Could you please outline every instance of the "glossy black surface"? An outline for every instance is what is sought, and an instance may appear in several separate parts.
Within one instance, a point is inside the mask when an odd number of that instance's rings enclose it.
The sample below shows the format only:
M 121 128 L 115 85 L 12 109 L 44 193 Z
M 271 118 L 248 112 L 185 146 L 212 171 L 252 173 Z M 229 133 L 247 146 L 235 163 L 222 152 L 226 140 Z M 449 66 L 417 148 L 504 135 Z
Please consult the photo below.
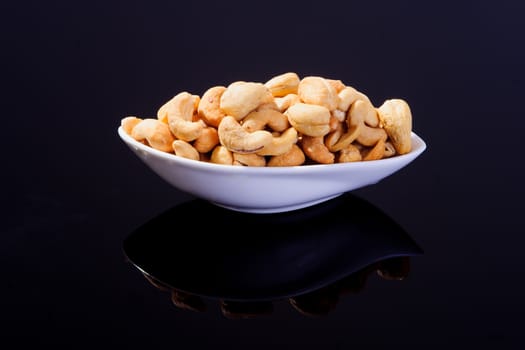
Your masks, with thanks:
M 523 348 L 523 318 L 525 310 L 523 208 L 524 189 L 523 138 L 525 127 L 522 104 L 525 80 L 524 2 L 507 0 L 497 2 L 481 1 L 262 2 L 26 1 L 1 3 L 0 8 L 2 146 L 0 249 L 0 338 L 3 349 L 90 349 L 106 346 L 122 349 L 269 349 L 376 349 Z M 212 244 L 223 245 L 229 231 L 215 229 L 204 204 L 166 184 L 131 153 L 116 134 L 120 119 L 126 115 L 152 116 L 163 102 L 184 89 L 201 95 L 209 86 L 240 80 L 262 81 L 286 71 L 337 78 L 367 93 L 375 105 L 390 97 L 404 97 L 412 107 L 414 131 L 427 142 L 428 149 L 413 163 L 379 183 L 351 193 L 393 220 L 425 253 L 410 258 L 410 273 L 402 280 L 386 281 L 374 268 L 359 293 L 340 295 L 337 289 L 326 288 L 297 300 L 267 301 L 253 305 L 239 304 L 239 300 L 203 299 L 200 305 L 192 295 L 155 288 L 125 255 L 125 240 L 169 211 L 196 209 L 170 226 L 174 236 L 187 241 L 198 240 L 203 250 L 220 259 Z M 335 228 L 320 238 L 310 225 L 310 238 L 336 252 L 334 260 L 319 267 L 325 277 L 352 264 L 341 251 L 350 243 L 345 240 L 355 227 L 341 225 L 335 220 L 325 225 Z M 262 250 L 262 242 L 278 248 L 278 230 L 265 235 L 248 225 L 246 239 L 235 244 Z M 267 282 L 272 278 L 290 276 L 285 270 L 261 270 Z M 299 231 L 283 235 L 283 243 L 295 245 Z M 306 274 L 299 279 L 310 286 L 319 278 Z M 322 313 L 316 317 L 305 317 L 294 305 L 310 313 Z M 282 218 L 306 224 L 292 213 Z M 181 258 L 198 248 L 193 246 L 175 258 Z M 197 310 L 205 304 L 207 312 L 191 312 L 189 305 Z M 227 255 L 231 264 L 241 256 Z M 271 225 L 261 216 L 259 226 Z

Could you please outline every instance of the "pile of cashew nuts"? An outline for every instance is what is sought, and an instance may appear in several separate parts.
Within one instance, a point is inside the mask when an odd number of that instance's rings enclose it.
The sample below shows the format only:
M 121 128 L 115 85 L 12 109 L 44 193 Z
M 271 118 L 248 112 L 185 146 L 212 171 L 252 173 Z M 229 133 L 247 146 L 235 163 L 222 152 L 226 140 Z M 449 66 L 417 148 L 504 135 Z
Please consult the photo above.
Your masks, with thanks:
M 402 99 L 388 99 L 376 108 L 365 94 L 339 80 L 315 76 L 299 77 L 295 72 L 287 72 L 273 77 L 266 82 L 236 81 L 226 86 L 214 86 L 205 91 L 201 96 L 184 91 L 177 94 L 158 109 L 156 117 L 144 118 L 129 115 L 121 120 L 122 129 L 136 140 L 158 150 L 194 160 L 229 165 L 256 166 L 262 167 L 291 166 L 377 160 L 411 152 L 412 115 L 408 104 Z

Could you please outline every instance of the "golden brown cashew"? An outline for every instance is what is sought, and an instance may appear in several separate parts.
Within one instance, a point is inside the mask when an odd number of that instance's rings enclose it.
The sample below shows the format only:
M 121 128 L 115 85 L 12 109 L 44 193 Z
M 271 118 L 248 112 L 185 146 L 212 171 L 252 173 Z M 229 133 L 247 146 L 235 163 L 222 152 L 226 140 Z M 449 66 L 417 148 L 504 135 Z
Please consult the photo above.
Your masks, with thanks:
M 131 116 L 130 116 L 123 118 L 121 121 L 121 125 L 124 131 L 129 135 L 131 135 L 133 129 L 142 119 L 137 117 Z
M 352 144 L 350 144 L 346 146 L 346 147 L 339 151 L 337 161 L 341 163 L 346 162 L 351 162 L 360 161 L 362 160 L 362 156 L 359 148 Z
M 230 151 L 238 153 L 254 153 L 260 150 L 264 147 L 272 142 L 273 137 L 271 133 L 264 130 L 260 130 L 250 133 L 241 126 L 234 117 L 226 115 L 222 120 L 218 128 L 219 141 L 223 146 L 227 147 Z
M 237 153 L 233 152 L 233 165 L 248 166 L 262 167 L 266 166 L 266 160 L 264 156 L 257 155 L 252 153 L 248 154 Z
M 210 126 L 206 126 L 203 130 L 200 136 L 193 142 L 193 146 L 198 152 L 202 153 L 206 153 L 211 151 L 219 142 L 218 132 L 216 128 Z
M 301 102 L 299 96 L 296 94 L 291 93 L 293 94 L 288 94 L 282 97 L 276 97 L 275 96 L 274 101 L 279 111 L 284 112 L 292 105 L 296 103 Z
M 281 155 L 276 156 L 272 156 L 267 162 L 267 166 L 272 167 L 293 166 L 297 166 L 301 165 L 305 162 L 306 158 L 303 151 L 301 149 L 297 144 L 293 144 L 291 149 L 287 152 Z
M 201 119 L 207 124 L 214 127 L 218 127 L 220 120 L 226 115 L 220 108 L 220 99 L 226 88 L 225 86 L 214 86 L 205 91 L 201 98 L 200 102 L 198 106 L 198 114 Z
M 256 82 L 251 82 L 237 81 L 230 84 L 220 97 L 220 108 L 225 114 L 234 117 L 238 122 L 249 113 L 262 104 L 273 101 L 273 97 L 268 89 L 264 84 Z
M 357 99 L 351 106 L 348 113 L 347 122 L 349 130 L 359 125 L 359 133 L 357 137 L 358 142 L 365 146 L 374 146 L 380 139 L 388 137 L 385 130 L 379 127 L 379 121 L 376 109 L 370 103 L 360 99 Z
M 199 160 L 200 158 L 199 152 L 189 143 L 181 140 L 174 140 L 172 144 L 172 147 L 174 151 L 175 155 L 185 158 L 195 160 Z
M 383 158 L 385 151 L 385 142 L 386 138 L 383 138 L 378 141 L 376 145 L 371 148 L 363 150 L 363 159 L 364 161 L 373 160 L 378 160 L 382 158 Z
M 296 129 L 291 127 L 286 130 L 279 136 L 275 137 L 274 135 L 272 142 L 257 152 L 258 155 L 265 156 L 270 155 L 272 156 L 284 154 L 290 150 L 294 144 L 296 144 L 298 139 L 298 135 Z
M 323 141 L 323 137 L 314 137 L 303 135 L 301 141 L 301 145 L 302 149 L 306 156 L 317 163 L 328 164 L 334 163 L 335 157 L 333 153 L 328 150 Z
M 363 124 L 358 124 L 350 127 L 337 141 L 337 142 L 332 145 L 327 145 L 327 146 L 331 152 L 336 152 L 341 150 L 345 148 L 352 143 L 359 137 L 361 130 Z
M 233 156 L 232 152 L 225 147 L 221 145 L 217 145 L 213 150 L 211 155 L 210 160 L 212 163 L 228 165 L 232 165 L 233 163 Z
M 336 89 L 324 78 L 316 76 L 309 76 L 303 78 L 300 82 L 298 88 L 298 95 L 302 102 L 326 107 L 330 111 L 334 110 L 338 107 L 339 99 Z
M 257 130 L 263 130 L 268 126 L 271 130 L 279 132 L 286 130 L 289 126 L 289 122 L 287 116 L 277 110 L 271 109 L 263 109 L 251 112 L 242 120 L 242 124 L 243 128 L 249 132 L 253 132 Z
M 318 136 L 324 136 L 330 132 L 330 111 L 325 107 L 313 104 L 297 103 L 288 108 L 285 113 L 287 116 L 290 123 L 299 133 L 315 137 Z
M 386 101 L 377 109 L 382 127 L 385 129 L 388 136 L 398 154 L 404 154 L 411 151 L 412 114 L 409 106 L 406 101 L 399 99 L 391 99 Z
M 288 72 L 283 74 L 275 76 L 266 82 L 265 85 L 270 91 L 274 97 L 282 97 L 286 95 L 291 93 L 296 94 L 297 92 L 300 80 L 299 76 L 293 72 Z
M 207 125 L 201 120 L 193 121 L 194 115 L 200 102 L 200 97 L 184 91 L 175 96 L 158 110 L 157 115 L 158 119 L 162 121 L 166 120 L 173 135 L 178 139 L 189 142 L 194 140 L 199 137 L 203 129 Z
M 174 138 L 166 124 L 157 119 L 151 118 L 146 118 L 137 123 L 132 130 L 131 136 L 138 141 L 146 141 L 148 145 L 155 149 L 166 152 L 172 152 L 172 143 Z
M 394 156 L 396 153 L 395 147 L 393 145 L 390 141 L 386 141 L 388 142 L 385 142 L 385 150 L 384 155 L 383 157 L 385 158 Z

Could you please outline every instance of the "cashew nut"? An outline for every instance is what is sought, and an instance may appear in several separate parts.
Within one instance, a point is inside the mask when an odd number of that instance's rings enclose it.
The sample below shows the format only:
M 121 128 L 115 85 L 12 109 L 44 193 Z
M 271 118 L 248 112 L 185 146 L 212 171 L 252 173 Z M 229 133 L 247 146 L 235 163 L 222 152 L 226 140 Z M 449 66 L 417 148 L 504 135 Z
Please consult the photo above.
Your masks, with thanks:
M 323 141 L 323 136 L 315 137 L 304 135 L 301 140 L 302 149 L 306 156 L 317 163 L 328 164 L 334 163 L 335 159 L 335 155 L 331 152 L 327 148 Z
M 265 156 L 270 155 L 274 156 L 283 154 L 289 151 L 292 147 L 292 145 L 296 144 L 298 139 L 298 135 L 296 129 L 291 127 L 286 130 L 279 136 L 273 138 L 272 142 L 257 152 L 258 155 Z
M 296 128 L 297 131 L 302 134 L 316 137 L 317 136 L 324 136 L 330 132 L 330 111 L 325 107 L 313 104 L 297 103 L 288 108 L 285 113 L 286 114 L 291 125 Z
M 265 109 L 259 110 L 259 109 L 248 114 L 242 121 L 242 125 L 248 132 L 252 132 L 258 130 L 262 130 L 266 128 L 266 126 L 275 131 L 281 132 L 285 130 L 289 127 L 289 122 L 287 116 L 277 110 L 271 109 Z
M 353 142 L 359 137 L 363 124 L 357 124 L 348 128 L 347 132 L 342 135 L 335 143 L 330 146 L 331 145 L 325 143 L 331 152 L 336 152 L 341 150 L 345 148 Z
M 385 150 L 384 155 L 383 157 L 385 158 L 394 156 L 396 153 L 395 147 L 393 145 L 391 141 L 387 141 L 386 143 L 385 141 Z
M 270 132 L 263 130 L 258 130 L 251 133 L 244 129 L 237 121 L 234 117 L 227 115 L 222 120 L 218 128 L 218 134 L 220 143 L 231 151 L 238 153 L 255 153 L 272 142 L 273 137 Z
M 146 141 L 148 145 L 157 150 L 168 152 L 172 152 L 172 143 L 174 138 L 167 125 L 159 120 L 152 118 L 147 118 L 142 120 L 133 127 L 131 135 L 136 141 Z
M 352 144 L 350 144 L 346 146 L 346 147 L 339 151 L 337 161 L 341 163 L 346 162 L 351 162 L 360 161 L 362 160 L 362 156 L 359 148 Z
M 232 152 L 225 147 L 221 145 L 217 145 L 213 150 L 211 155 L 210 160 L 212 163 L 228 165 L 232 165 L 233 163 L 233 156 Z
M 371 103 L 360 99 L 357 99 L 351 106 L 348 113 L 347 122 L 349 129 L 359 126 L 359 133 L 357 137 L 358 142 L 365 146 L 374 146 L 380 139 L 384 138 L 386 139 L 387 135 L 384 129 L 379 127 L 378 113 Z
M 330 111 L 335 110 L 339 103 L 339 98 L 336 90 L 325 78 L 316 76 L 309 76 L 303 78 L 300 82 L 298 88 L 298 95 L 302 102 L 326 107 Z
M 198 152 L 202 153 L 206 153 L 211 151 L 219 142 L 218 132 L 216 128 L 210 126 L 206 126 L 203 130 L 200 136 L 193 142 L 193 146 Z
M 411 151 L 411 140 L 412 120 L 412 116 L 410 108 L 406 101 L 399 99 L 391 99 L 386 101 L 377 109 L 382 127 L 385 129 L 388 136 L 398 154 L 404 154 Z
M 286 95 L 282 97 L 276 97 L 275 96 L 274 101 L 279 111 L 283 112 L 287 110 L 290 106 L 296 103 L 301 102 L 299 96 L 296 94 L 292 93 Z
M 214 127 L 218 127 L 221 120 L 226 114 L 220 109 L 220 100 L 222 95 L 226 89 L 226 86 L 214 86 L 205 91 L 201 98 L 200 102 L 198 106 L 198 114 L 201 119 L 207 124 Z
M 133 129 L 142 119 L 137 117 L 131 116 L 130 116 L 123 118 L 121 121 L 121 125 L 124 131 L 129 135 L 131 135 Z
M 341 80 L 331 79 L 326 79 L 329 84 L 332 85 L 332 86 L 336 91 L 338 93 L 346 87 L 346 86 Z
M 267 166 L 272 167 L 295 166 L 301 165 L 305 162 L 306 158 L 304 153 L 298 145 L 294 144 L 291 149 L 287 152 L 283 154 L 275 156 L 270 157 L 267 163 Z
M 364 161 L 373 160 L 378 160 L 382 158 L 383 158 L 385 151 L 385 143 L 386 137 L 381 139 L 372 148 L 366 149 L 363 152 L 363 159 Z
M 205 124 L 202 120 L 194 121 L 194 116 L 200 101 L 200 97 L 184 91 L 176 95 L 159 109 L 157 113 L 158 120 L 165 121 L 166 119 L 171 131 L 176 138 L 189 142 L 194 140 L 199 137 Z
M 283 74 L 275 76 L 266 82 L 265 85 L 270 91 L 274 97 L 282 97 L 286 95 L 291 93 L 296 94 L 297 92 L 300 80 L 299 76 L 293 72 L 288 72 Z
M 250 112 L 254 110 L 259 106 L 264 103 L 270 102 L 273 98 L 270 91 L 268 89 L 264 84 L 256 82 L 251 82 L 237 81 L 230 84 L 220 97 L 220 108 L 225 114 L 234 117 L 238 122 L 242 119 Z
M 185 141 L 181 140 L 174 140 L 172 144 L 172 147 L 174 151 L 175 155 L 189 159 L 196 160 L 200 160 L 200 156 L 198 151 L 189 143 Z
M 247 154 L 233 152 L 233 165 L 248 166 L 262 167 L 266 166 L 266 160 L 264 156 L 261 156 L 253 153 Z

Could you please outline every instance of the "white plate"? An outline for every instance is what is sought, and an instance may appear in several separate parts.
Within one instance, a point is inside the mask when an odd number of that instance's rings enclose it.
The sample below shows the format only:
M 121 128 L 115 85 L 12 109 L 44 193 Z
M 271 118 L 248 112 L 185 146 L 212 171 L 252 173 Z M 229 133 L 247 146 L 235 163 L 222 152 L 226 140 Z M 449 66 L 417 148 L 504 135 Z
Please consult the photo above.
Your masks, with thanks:
M 188 159 L 154 149 L 135 140 L 118 127 L 118 135 L 143 162 L 168 183 L 180 190 L 223 207 L 237 211 L 251 213 L 273 213 L 290 211 L 314 205 L 328 200 L 350 191 L 376 183 L 407 165 L 420 155 L 426 148 L 426 143 L 416 134 L 412 132 L 412 149 L 409 153 L 379 160 L 344 163 L 307 165 L 288 167 L 254 167 L 222 165 Z

